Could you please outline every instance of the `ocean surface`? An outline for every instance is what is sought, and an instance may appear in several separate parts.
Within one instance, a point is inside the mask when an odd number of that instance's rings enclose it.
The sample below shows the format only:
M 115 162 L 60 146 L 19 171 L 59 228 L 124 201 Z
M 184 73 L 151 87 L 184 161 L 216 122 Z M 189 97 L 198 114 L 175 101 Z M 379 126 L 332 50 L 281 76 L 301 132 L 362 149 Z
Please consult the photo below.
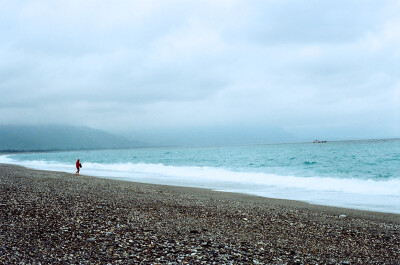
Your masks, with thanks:
M 148 148 L 113 150 L 75 151 L 31 153 L 22 153 L 0 156 L 0 163 L 8 163 L 22 165 L 30 168 L 75 173 L 75 163 L 78 157 L 83 165 L 80 174 L 139 182 L 207 188 L 220 191 L 237 192 L 268 197 L 297 200 L 317 204 L 383 212 L 400 213 L 400 138 L 389 140 L 379 140 L 332 142 L 317 144 L 310 143 L 236 146 L 189 148 Z

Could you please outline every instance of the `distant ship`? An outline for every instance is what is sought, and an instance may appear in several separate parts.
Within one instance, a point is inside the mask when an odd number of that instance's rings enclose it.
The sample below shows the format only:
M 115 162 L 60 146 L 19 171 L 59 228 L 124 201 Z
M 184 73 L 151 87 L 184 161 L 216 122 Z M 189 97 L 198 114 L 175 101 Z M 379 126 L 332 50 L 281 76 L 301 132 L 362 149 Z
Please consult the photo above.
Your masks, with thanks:
M 327 141 L 326 140 L 322 141 L 318 140 L 314 140 L 313 143 L 326 143 Z

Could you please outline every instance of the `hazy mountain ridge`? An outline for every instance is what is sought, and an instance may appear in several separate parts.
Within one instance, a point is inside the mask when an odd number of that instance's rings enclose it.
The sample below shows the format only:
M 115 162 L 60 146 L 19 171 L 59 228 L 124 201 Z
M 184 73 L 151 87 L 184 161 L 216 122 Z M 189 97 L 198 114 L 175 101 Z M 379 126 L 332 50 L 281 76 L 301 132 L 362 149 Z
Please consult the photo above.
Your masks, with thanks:
M 290 134 L 279 128 L 267 127 L 253 127 L 225 126 L 209 128 L 188 128 L 175 130 L 169 129 L 151 131 L 141 130 L 127 134 L 123 137 L 100 130 L 84 127 L 54 125 L 38 126 L 20 125 L 16 126 L 4 125 L 0 125 L 0 151 L 41 151 L 74 150 L 101 149 L 107 149 L 130 148 L 152 146 L 204 146 L 271 143 L 294 142 L 298 140 Z M 131 140 L 130 135 L 134 135 L 136 140 Z
M 0 151 L 37 151 L 60 150 L 104 149 L 141 147 L 145 144 L 135 141 L 103 131 L 86 127 L 62 126 L 49 125 L 45 126 L 4 126 L 0 126 Z

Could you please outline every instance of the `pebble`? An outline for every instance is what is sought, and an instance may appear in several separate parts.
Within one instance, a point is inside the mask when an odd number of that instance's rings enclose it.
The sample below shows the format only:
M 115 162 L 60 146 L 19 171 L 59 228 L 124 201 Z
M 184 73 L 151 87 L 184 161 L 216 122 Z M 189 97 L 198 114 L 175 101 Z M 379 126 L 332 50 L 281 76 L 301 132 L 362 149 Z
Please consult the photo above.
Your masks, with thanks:
M 255 197 L 238 196 L 208 191 L 122 182 L 55 172 L 37 171 L 9 165 L 0 165 L 0 221 L 0 264 L 178 264 L 387 264 L 397 264 L 400 259 L 400 230 L 399 223 L 351 217 L 343 221 L 346 215 L 272 203 L 268 200 Z

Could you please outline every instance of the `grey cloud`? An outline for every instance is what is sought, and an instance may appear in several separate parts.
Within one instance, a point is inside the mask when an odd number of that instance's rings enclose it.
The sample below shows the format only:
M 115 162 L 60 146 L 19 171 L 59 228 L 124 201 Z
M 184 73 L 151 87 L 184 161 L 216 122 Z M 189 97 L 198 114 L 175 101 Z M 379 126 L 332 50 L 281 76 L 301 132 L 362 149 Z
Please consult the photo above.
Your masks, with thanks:
M 257 27 L 252 28 L 249 36 L 266 44 L 319 43 L 317 44 L 349 42 L 363 37 L 368 31 L 378 29 L 387 19 L 388 13 L 393 6 L 393 1 L 376 2 L 370 1 L 366 2 L 354 1 L 316 1 L 266 1 L 260 4 L 259 8 L 253 13 L 251 19 Z
M 73 1 L 14 1 L 0 3 L 0 58 L 0 123 L 61 123 L 87 125 L 97 128 L 126 131 L 135 129 L 224 125 L 241 124 L 251 126 L 259 124 L 276 126 L 295 131 L 310 132 L 333 126 L 340 128 L 353 127 L 368 128 L 376 122 L 387 135 L 400 135 L 400 128 L 396 127 L 400 112 L 398 98 L 400 88 L 399 57 L 400 24 L 395 11 L 400 11 L 400 6 L 394 1 L 377 2 L 373 1 L 236 1 L 232 2 L 200 1 L 122 1 L 114 4 Z

